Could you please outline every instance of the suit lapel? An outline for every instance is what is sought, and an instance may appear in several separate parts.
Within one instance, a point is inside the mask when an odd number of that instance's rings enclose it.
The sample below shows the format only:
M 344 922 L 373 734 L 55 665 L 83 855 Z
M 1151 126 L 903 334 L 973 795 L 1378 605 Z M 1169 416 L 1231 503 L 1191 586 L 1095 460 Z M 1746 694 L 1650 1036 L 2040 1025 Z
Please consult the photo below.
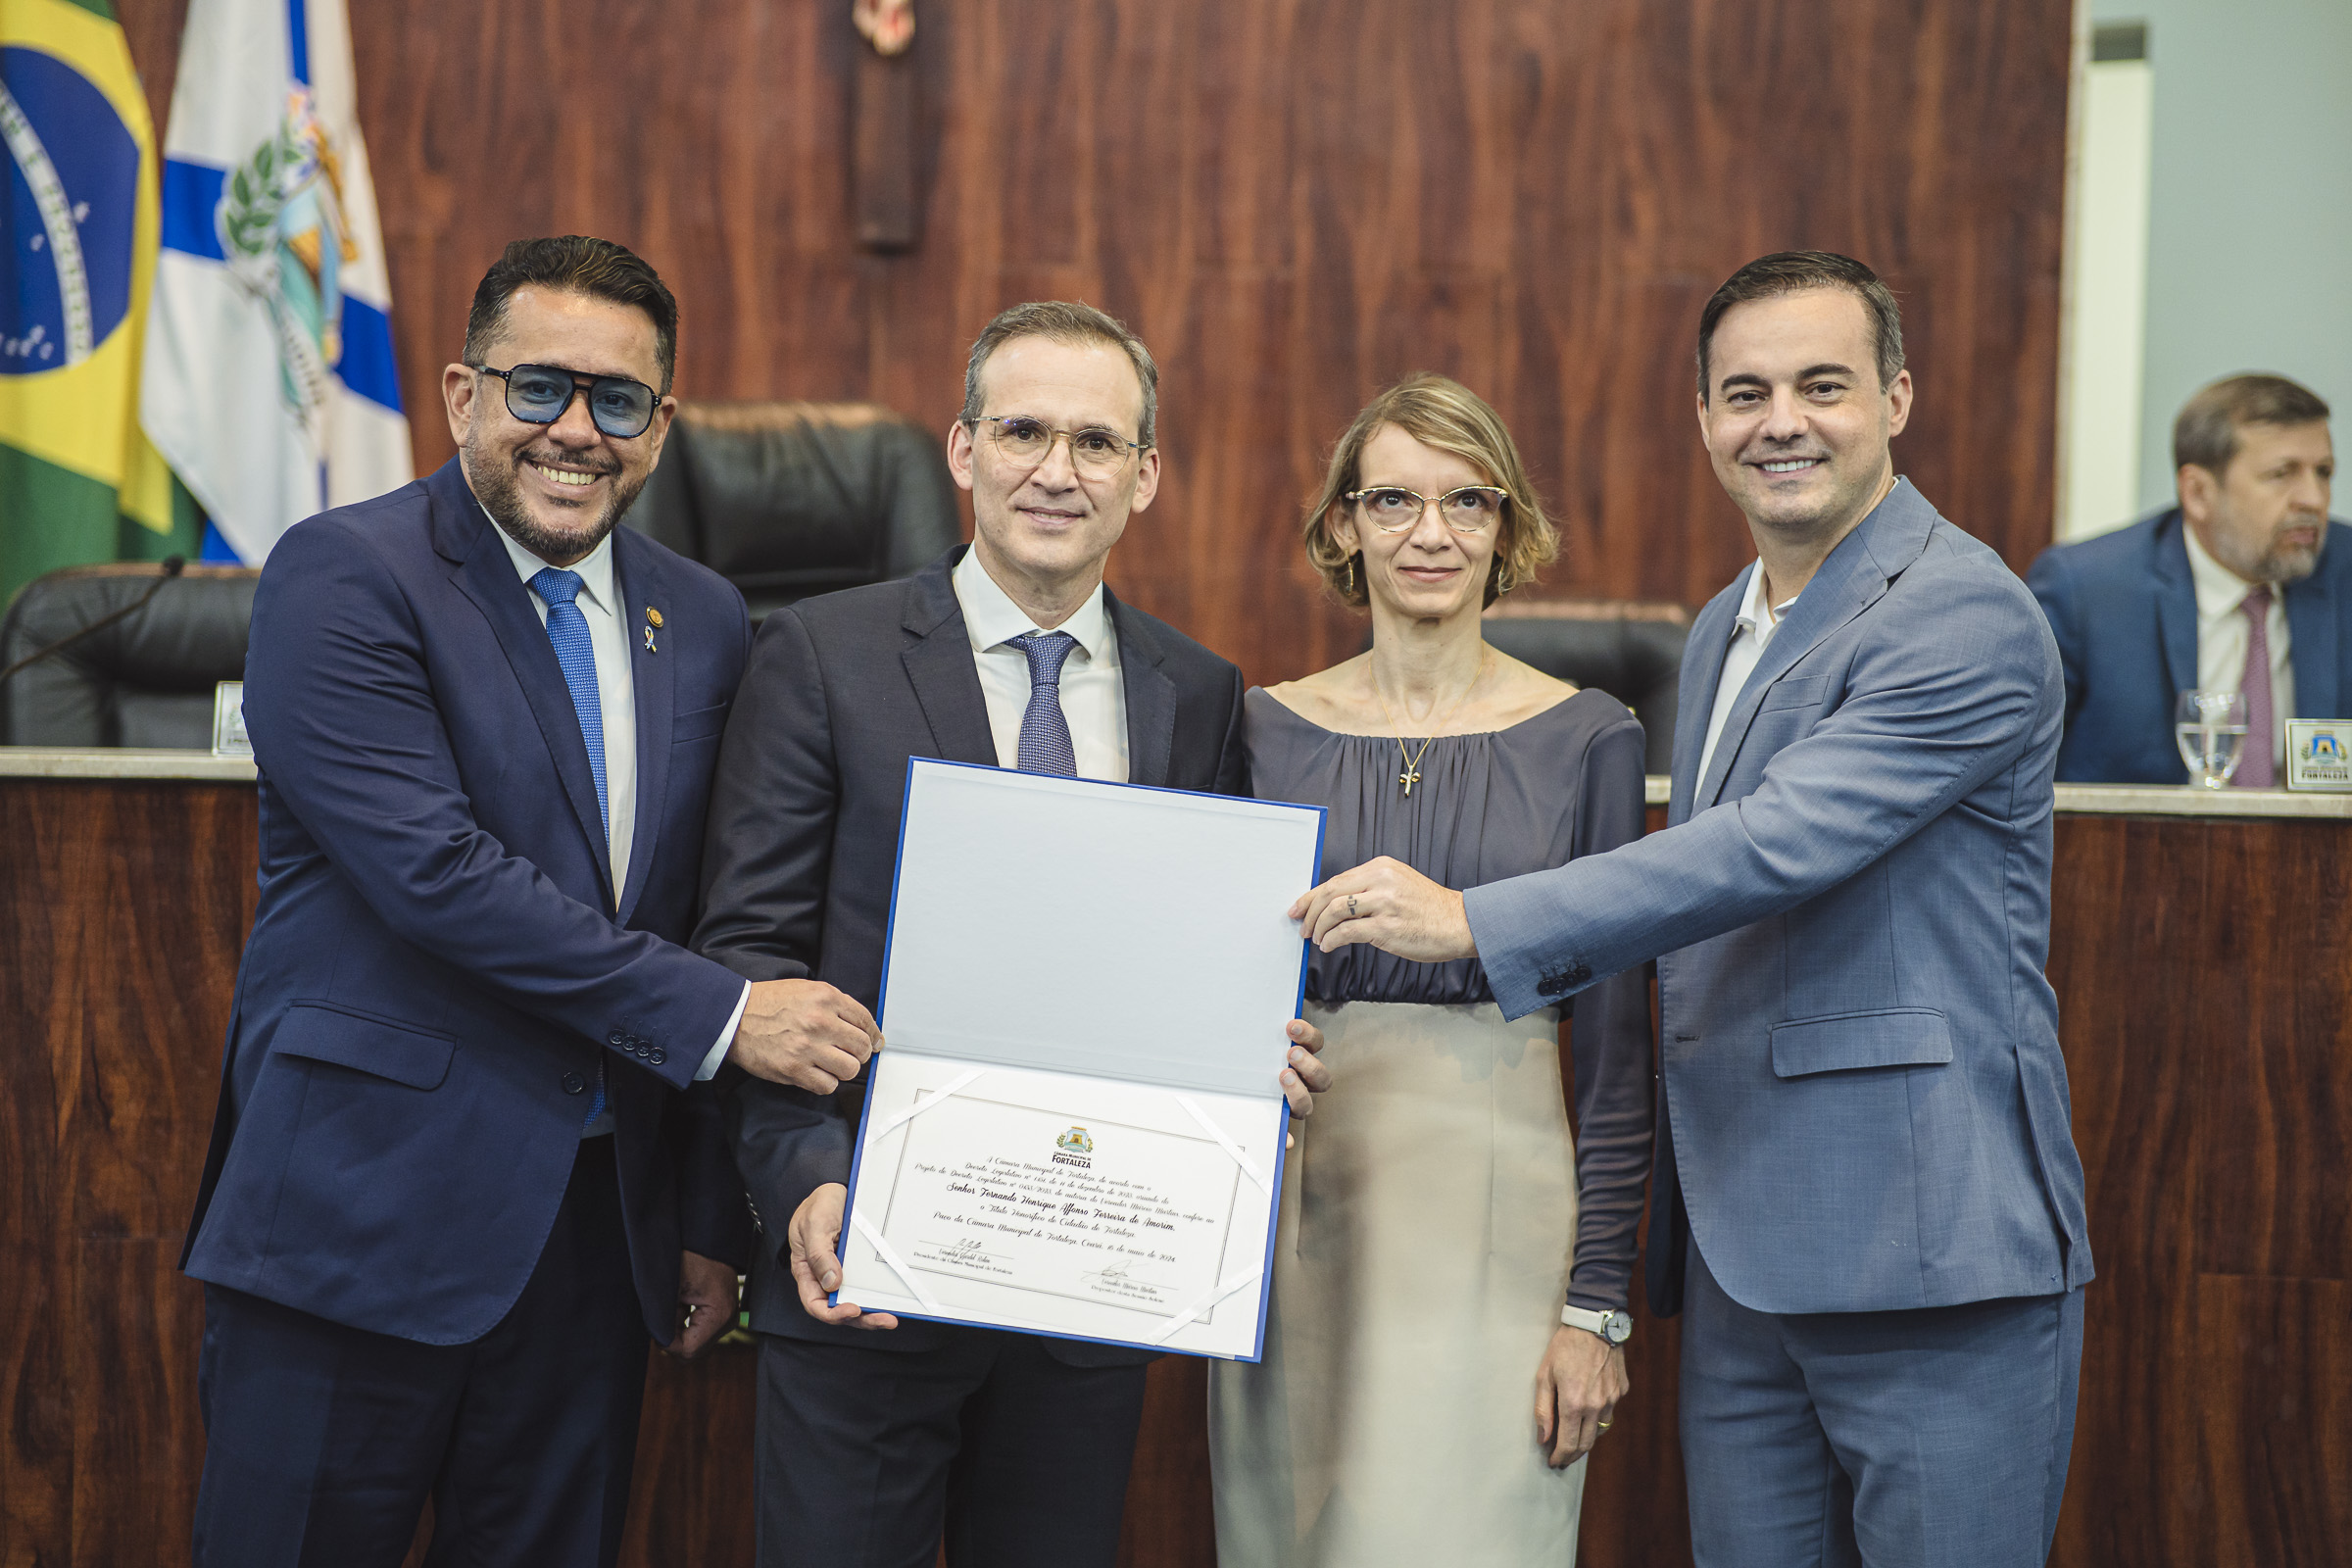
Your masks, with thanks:
M 959 603 L 956 599 L 949 571 L 963 553 L 959 550 L 909 578 L 902 626 L 916 639 L 901 657 L 932 735 L 935 756 L 938 760 L 995 765 L 999 762 L 977 668 Z
M 2193 580 L 2183 538 L 2185 521 L 2177 510 L 2161 522 L 2153 536 L 2156 554 L 2155 569 L 2158 630 L 2173 697 L 2197 686 L 2197 611 Z
M 657 651 L 648 651 L 642 631 L 645 610 L 670 604 L 667 578 L 659 557 L 628 528 L 615 528 L 613 536 L 615 612 L 628 643 L 634 691 L 637 768 L 634 830 L 617 917 L 625 926 L 648 879 L 664 808 L 675 704 L 676 646 L 657 636 Z
M 1687 695 L 1679 699 L 1671 779 L 1669 825 L 1678 824 L 1690 816 L 1696 773 L 1739 604 L 1744 600 L 1749 573 L 1760 568 L 1755 563 L 1704 608 L 1692 626 L 1678 686 Z
M 1174 684 L 1161 667 L 1165 653 L 1140 616 L 1128 611 L 1105 586 L 1103 602 L 1119 646 L 1129 753 L 1128 782 L 1161 788 L 1169 781 L 1177 705 Z
M 1920 555 L 1937 514 L 1907 481 L 1899 480 L 1886 498 L 1830 554 L 1776 631 L 1727 717 L 1705 777 L 1699 781 L 1692 809 L 1704 809 L 1717 802 L 1740 744 L 1769 687 L 1837 629 L 1884 594 L 1889 581 Z
M 478 506 L 453 459 L 433 480 L 437 523 L 436 546 L 455 563 L 450 581 L 478 609 L 488 622 L 522 692 L 603 880 L 603 907 L 612 907 L 609 846 L 579 721 L 551 641 L 508 554 L 493 533 L 494 525 Z M 456 496 L 449 495 L 440 481 L 456 473 Z M 464 511 L 472 512 L 470 531 Z
M 2323 571 L 2286 587 L 2284 598 L 2296 712 L 2285 717 L 2335 717 L 2340 711 L 2337 610 Z

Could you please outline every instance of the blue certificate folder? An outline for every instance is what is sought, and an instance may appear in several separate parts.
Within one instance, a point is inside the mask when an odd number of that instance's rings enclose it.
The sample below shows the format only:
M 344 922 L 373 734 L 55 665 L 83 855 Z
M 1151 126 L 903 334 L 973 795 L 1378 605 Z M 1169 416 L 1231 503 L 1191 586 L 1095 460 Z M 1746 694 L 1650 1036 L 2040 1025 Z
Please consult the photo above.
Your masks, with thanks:
M 840 1245 L 845 1282 L 834 1298 L 895 1314 L 1245 1360 L 1260 1358 L 1288 1112 L 1278 1082 L 1303 992 L 1307 951 L 1287 906 L 1318 879 L 1325 812 L 1319 808 L 1056 777 L 918 759 L 910 760 L 878 1015 L 887 1047 L 872 1059 Z

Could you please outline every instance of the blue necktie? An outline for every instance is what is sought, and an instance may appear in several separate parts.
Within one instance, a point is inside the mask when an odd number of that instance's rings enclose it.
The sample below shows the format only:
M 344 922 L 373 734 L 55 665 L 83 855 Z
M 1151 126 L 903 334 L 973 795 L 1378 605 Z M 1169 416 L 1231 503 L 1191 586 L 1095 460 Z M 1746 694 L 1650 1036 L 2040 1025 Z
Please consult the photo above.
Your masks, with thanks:
M 1059 699 L 1060 668 L 1077 643 L 1068 633 L 1028 633 L 1009 641 L 1025 655 L 1029 669 L 1032 691 L 1021 724 L 1015 764 L 1019 770 L 1072 777 L 1077 774 L 1072 737 Z
M 600 810 L 600 821 L 609 836 L 609 806 L 601 700 L 590 634 L 584 615 L 574 602 L 584 583 L 578 573 L 547 566 L 533 576 L 530 584 L 548 606 L 546 627 L 564 676 L 584 738 Z
M 583 613 L 574 601 L 584 584 L 578 573 L 547 566 L 531 577 L 530 585 L 548 606 L 546 628 L 559 662 L 585 741 L 600 810 L 600 822 L 609 837 L 610 812 L 600 692 L 589 630 Z M 594 1098 L 583 1126 L 595 1122 L 602 1113 L 607 1100 L 604 1065 L 600 1055 Z

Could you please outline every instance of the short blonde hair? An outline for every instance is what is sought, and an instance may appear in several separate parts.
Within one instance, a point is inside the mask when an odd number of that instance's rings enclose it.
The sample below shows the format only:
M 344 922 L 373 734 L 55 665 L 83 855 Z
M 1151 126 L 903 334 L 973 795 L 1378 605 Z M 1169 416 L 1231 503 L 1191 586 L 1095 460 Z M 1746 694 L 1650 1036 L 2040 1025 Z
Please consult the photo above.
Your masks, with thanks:
M 1432 372 L 1416 372 L 1380 393 L 1358 414 L 1335 446 L 1320 494 L 1305 514 L 1302 531 L 1307 556 L 1336 596 L 1352 608 L 1366 608 L 1369 598 L 1362 572 L 1353 569 L 1355 555 L 1342 550 L 1333 532 L 1332 515 L 1344 496 L 1359 487 L 1362 452 L 1382 426 L 1394 426 L 1425 445 L 1462 458 L 1508 494 L 1499 527 L 1499 538 L 1482 602 L 1491 606 L 1499 596 L 1534 580 L 1539 569 L 1559 556 L 1559 539 L 1526 471 L 1507 427 L 1490 405 L 1459 382 Z

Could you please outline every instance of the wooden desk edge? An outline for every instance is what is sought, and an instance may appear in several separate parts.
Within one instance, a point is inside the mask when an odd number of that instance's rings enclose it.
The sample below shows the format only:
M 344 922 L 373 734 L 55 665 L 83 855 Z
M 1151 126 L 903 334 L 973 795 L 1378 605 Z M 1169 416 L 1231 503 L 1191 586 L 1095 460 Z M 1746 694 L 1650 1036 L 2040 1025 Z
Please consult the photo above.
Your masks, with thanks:
M 2224 818 L 2282 818 L 2352 819 L 2352 793 L 2290 792 L 2282 790 L 2226 790 L 2213 793 L 2182 786 L 2059 784 L 2056 788 L 2056 809 L 2060 814 L 2194 816 Z M 202 751 L 117 749 L 74 750 L 0 746 L 0 778 L 253 782 L 258 774 L 252 759 L 217 757 Z M 1671 785 L 1664 775 L 1645 778 L 1645 805 L 1667 806 Z

